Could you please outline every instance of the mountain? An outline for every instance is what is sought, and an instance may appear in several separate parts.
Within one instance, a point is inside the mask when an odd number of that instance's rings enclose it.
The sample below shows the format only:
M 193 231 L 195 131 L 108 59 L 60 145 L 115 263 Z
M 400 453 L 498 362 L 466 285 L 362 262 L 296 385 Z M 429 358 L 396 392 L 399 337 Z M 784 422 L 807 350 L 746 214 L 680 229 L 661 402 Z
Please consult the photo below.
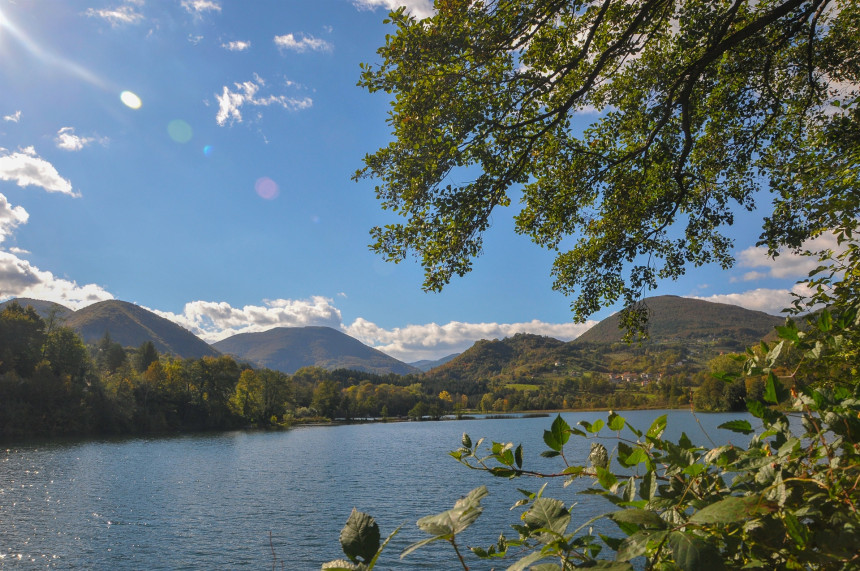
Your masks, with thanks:
M 96 303 L 74 312 L 66 319 L 65 324 L 74 330 L 88 343 L 97 343 L 108 332 L 113 341 L 125 347 L 137 347 L 148 341 L 152 341 L 158 352 L 172 354 L 182 358 L 199 358 L 205 356 L 216 356 L 220 354 L 209 345 L 184 328 L 141 307 L 131 303 L 115 300 L 110 300 Z
M 688 374 L 705 368 L 709 360 L 724 352 L 739 352 L 763 339 L 778 325 L 784 322 L 783 318 L 730 305 L 672 296 L 660 296 L 645 300 L 650 310 L 650 341 L 629 345 L 622 342 L 623 332 L 618 329 L 619 320 L 616 314 L 602 321 L 577 339 L 567 343 L 551 338 L 528 334 L 520 334 L 501 340 L 482 340 L 449 362 L 427 372 L 431 378 L 468 381 L 491 380 L 530 384 L 546 378 L 575 377 L 586 372 L 612 373 L 624 371 L 670 373 L 685 370 Z
M 0 303 L 0 312 L 9 304 L 16 302 L 22 307 L 32 306 L 37 313 L 44 319 L 50 317 L 53 311 L 55 317 L 62 321 L 74 312 L 70 309 L 57 303 L 53 302 L 28 298 L 16 298 Z
M 732 305 L 674 296 L 659 296 L 643 300 L 649 310 L 649 330 L 651 343 L 712 340 L 723 340 L 736 350 L 742 350 L 748 346 L 757 343 L 777 326 L 784 324 L 784 318 Z M 614 314 L 588 330 L 572 343 L 579 344 L 610 344 L 622 342 L 623 332 L 619 327 L 619 315 Z
M 436 360 L 422 360 L 414 362 L 410 362 L 409 365 L 414 367 L 422 371 L 426 372 L 434 368 L 442 365 L 457 357 L 461 353 L 454 353 Z
M 330 370 L 343 368 L 379 374 L 393 373 L 398 374 L 419 373 L 418 369 L 367 346 L 355 339 L 332 328 L 314 327 L 275 328 L 264 332 L 238 334 L 213 344 L 218 351 L 261 366 L 291 374 L 302 367 L 317 366 Z
M 511 337 L 500 340 L 479 340 L 471 347 L 450 361 L 427 372 L 432 377 L 455 379 L 487 379 L 502 375 L 513 377 L 522 372 L 545 363 L 553 363 L 556 359 L 556 352 L 565 346 L 565 343 L 554 338 L 524 333 L 519 333 Z

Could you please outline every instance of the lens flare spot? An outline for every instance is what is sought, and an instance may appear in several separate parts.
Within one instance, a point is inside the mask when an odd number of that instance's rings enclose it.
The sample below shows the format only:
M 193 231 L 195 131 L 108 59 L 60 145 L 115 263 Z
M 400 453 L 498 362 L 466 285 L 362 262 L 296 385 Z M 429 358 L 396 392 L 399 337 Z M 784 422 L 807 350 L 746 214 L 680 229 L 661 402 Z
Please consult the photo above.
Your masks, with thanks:
M 279 194 L 279 187 L 273 180 L 267 177 L 262 177 L 257 180 L 255 184 L 255 192 L 262 198 L 269 200 L 274 200 Z
M 168 134 L 173 141 L 180 143 L 186 143 L 191 140 L 193 133 L 191 126 L 187 122 L 177 119 L 169 122 L 167 128 Z
M 210 145 L 206 145 L 203 147 L 203 151 L 204 155 L 208 157 L 211 156 L 214 150 L 212 146 Z
M 142 106 L 142 102 L 140 98 L 134 93 L 130 91 L 123 91 L 120 95 L 121 101 L 128 107 L 132 109 L 138 109 Z

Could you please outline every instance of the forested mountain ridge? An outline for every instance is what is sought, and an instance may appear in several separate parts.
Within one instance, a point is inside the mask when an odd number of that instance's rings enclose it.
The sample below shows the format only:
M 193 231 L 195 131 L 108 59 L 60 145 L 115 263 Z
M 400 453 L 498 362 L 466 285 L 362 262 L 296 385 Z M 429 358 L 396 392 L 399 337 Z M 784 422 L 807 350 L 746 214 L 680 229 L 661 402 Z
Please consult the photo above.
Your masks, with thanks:
M 30 306 L 43 318 L 47 319 L 53 309 L 58 324 L 69 327 L 79 335 L 85 343 L 95 344 L 108 334 L 112 341 L 124 347 L 138 347 L 148 341 L 152 342 L 157 351 L 183 358 L 199 358 L 205 356 L 219 356 L 219 352 L 189 331 L 171 321 L 132 303 L 116 300 L 102 301 L 75 311 L 53 302 L 27 298 L 19 298 L 0 303 L 0 311 L 15 301 L 23 308 Z
M 708 340 L 731 345 L 732 350 L 742 350 L 749 345 L 756 344 L 776 327 L 784 323 L 784 318 L 757 311 L 746 309 L 739 306 L 681 297 L 665 295 L 648 298 L 641 302 L 649 309 L 648 329 L 651 343 L 679 342 Z M 572 342 L 578 344 L 609 344 L 623 342 L 623 331 L 619 327 L 620 319 L 617 313 L 600 322 Z
M 650 339 L 639 344 L 623 343 L 617 314 L 605 319 L 578 338 L 567 343 L 551 338 L 528 334 L 519 334 L 502 340 L 480 341 L 451 361 L 426 373 L 433 378 L 453 380 L 495 380 L 502 383 L 533 383 L 539 380 L 594 373 L 622 376 L 626 374 L 664 374 L 677 373 L 694 374 L 706 369 L 708 361 L 724 353 L 743 351 L 746 347 L 757 344 L 783 322 L 783 318 L 730 305 L 673 296 L 661 296 L 644 300 L 650 311 Z
M 85 307 L 67 317 L 64 324 L 78 333 L 86 343 L 95 344 L 108 333 L 112 341 L 126 347 L 137 347 L 147 341 L 151 341 L 160 353 L 172 354 L 184 358 L 196 358 L 219 355 L 218 351 L 192 333 L 173 322 L 135 304 L 117 300 L 108 300 Z
M 308 327 L 280 327 L 263 332 L 238 334 L 213 344 L 214 348 L 221 352 L 258 365 L 290 374 L 303 367 L 316 366 L 329 370 L 346 369 L 378 374 L 394 373 L 401 375 L 420 372 L 420 370 L 374 349 L 347 335 L 329 327 L 312 326 Z
M 74 311 L 67 307 L 55 302 L 48 301 L 30 298 L 16 298 L 0 303 L 0 312 L 9 304 L 16 302 L 23 307 L 31 306 L 43 319 L 49 318 L 53 312 L 56 318 L 62 319 L 71 315 Z

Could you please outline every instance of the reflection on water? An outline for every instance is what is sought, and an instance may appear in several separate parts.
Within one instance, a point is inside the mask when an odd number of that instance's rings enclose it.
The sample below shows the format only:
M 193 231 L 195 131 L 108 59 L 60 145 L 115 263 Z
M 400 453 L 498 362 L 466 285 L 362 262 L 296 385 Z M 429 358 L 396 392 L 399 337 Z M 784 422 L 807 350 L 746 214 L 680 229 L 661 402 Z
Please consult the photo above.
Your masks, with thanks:
M 425 537 L 415 525 L 417 518 L 449 509 L 457 498 L 483 483 L 491 493 L 484 501 L 485 514 L 464 536 L 464 544 L 488 546 L 503 532 L 509 535 L 519 513 L 508 508 L 521 497 L 516 488 L 537 490 L 545 481 L 492 479 L 485 474 L 466 469 L 446 454 L 459 445 L 463 431 L 475 438 L 524 444 L 526 468 L 552 470 L 559 461 L 540 458 L 543 430 L 549 428 L 553 418 L 523 418 L 296 428 L 285 432 L 239 432 L 159 438 L 14 445 L 0 451 L 0 568 L 145 569 L 262 568 L 272 564 L 272 547 L 288 569 L 319 569 L 322 562 L 341 557 L 338 536 L 352 506 L 375 515 L 384 536 L 403 524 L 377 568 L 437 569 L 440 561 L 452 562 L 448 546 L 436 543 L 398 560 L 401 549 Z M 744 436 L 715 429 L 722 422 L 745 415 L 698 415 L 702 428 L 688 411 L 671 411 L 666 435 L 676 439 L 683 430 L 695 442 L 706 444 L 705 430 L 715 442 L 740 441 Z M 560 481 L 552 481 L 546 495 L 577 503 L 573 516 L 580 521 L 613 508 L 605 499 L 574 494 L 591 482 L 562 489 Z M 565 452 L 569 460 L 585 462 L 589 443 L 573 437 Z M 634 426 L 646 428 L 662 411 L 638 411 L 623 413 Z M 569 424 L 606 417 L 606 413 L 564 413 Z M 474 559 L 471 569 L 490 569 Z

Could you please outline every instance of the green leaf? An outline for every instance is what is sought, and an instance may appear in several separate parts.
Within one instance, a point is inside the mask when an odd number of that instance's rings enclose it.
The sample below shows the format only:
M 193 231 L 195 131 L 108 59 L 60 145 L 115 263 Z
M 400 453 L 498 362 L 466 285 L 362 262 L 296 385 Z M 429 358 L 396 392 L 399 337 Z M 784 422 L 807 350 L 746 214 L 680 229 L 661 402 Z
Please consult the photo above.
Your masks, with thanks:
M 743 497 L 729 496 L 717 502 L 704 507 L 690 517 L 689 522 L 700 525 L 709 524 L 729 524 L 743 521 L 754 515 L 763 511 L 770 511 L 770 507 L 759 496 L 747 496 Z
M 805 547 L 808 541 L 809 537 L 808 531 L 798 519 L 795 515 L 787 511 L 783 513 L 783 519 L 786 530 L 797 546 L 801 549 Z
M 661 436 L 665 429 L 667 424 L 667 415 L 664 414 L 655 419 L 646 433 L 646 437 L 657 439 Z
M 670 532 L 664 531 L 644 530 L 640 530 L 624 540 L 616 553 L 616 560 L 621 561 L 627 561 L 646 554 L 646 551 L 649 544 L 656 545 L 660 543 L 666 536 Z
M 522 469 L 523 459 L 522 445 L 518 445 L 515 451 L 514 455 L 517 468 Z
M 791 325 L 783 326 L 777 326 L 776 329 L 778 336 L 783 339 L 796 343 L 800 342 L 799 332 L 796 326 L 792 323 Z
M 463 447 L 471 449 L 472 447 L 472 443 L 471 439 L 468 434 L 464 432 L 462 436 L 462 445 Z
M 365 563 L 370 561 L 379 550 L 381 537 L 379 528 L 373 517 L 366 513 L 359 512 L 354 507 L 340 535 L 340 542 L 344 553 L 354 562 L 360 560 Z
M 532 564 L 542 559 L 549 557 L 549 554 L 544 554 L 540 551 L 536 551 L 519 560 L 511 566 L 507 568 L 507 571 L 523 571 L 530 568 Z
M 587 431 L 594 434 L 598 433 L 605 426 L 605 422 L 601 419 L 597 419 L 592 425 L 587 426 Z
M 597 478 L 602 487 L 607 490 L 611 490 L 617 483 L 618 481 L 616 477 L 613 473 L 606 469 L 601 467 L 595 467 Z
M 606 516 L 616 522 L 632 523 L 645 528 L 658 529 L 665 529 L 666 525 L 664 521 L 657 513 L 649 510 L 637 509 L 631 508 L 610 513 Z
M 642 478 L 639 488 L 639 496 L 650 501 L 657 494 L 657 477 L 654 471 L 648 471 Z
M 619 415 L 614 412 L 610 412 L 608 420 L 608 425 L 611 431 L 621 431 L 626 423 L 625 418 Z
M 771 372 L 768 376 L 763 397 L 765 401 L 775 404 L 778 404 L 788 398 L 789 392 L 784 387 L 775 374 Z
M 826 333 L 832 329 L 832 315 L 827 309 L 823 309 L 820 314 L 817 324 L 818 329 L 822 332 Z
M 451 536 L 461 532 L 472 524 L 481 515 L 480 501 L 489 494 L 485 485 L 471 491 L 468 495 L 456 501 L 453 509 L 434 515 L 424 517 L 418 520 L 417 525 L 425 532 L 435 536 Z
M 534 530 L 541 529 L 548 530 L 560 535 L 563 534 L 570 522 L 570 513 L 561 501 L 556 499 L 540 497 L 536 499 L 532 506 L 522 517 L 523 521 L 529 528 Z
M 726 429 L 734 432 L 741 433 L 746 435 L 751 434 L 754 430 L 748 420 L 734 420 L 722 424 L 717 427 L 721 429 Z
M 559 414 L 553 422 L 549 431 L 545 430 L 543 435 L 544 441 L 552 450 L 560 451 L 569 438 L 569 426 Z
M 722 571 L 725 567 L 719 553 L 714 547 L 700 539 L 688 533 L 678 532 L 671 532 L 669 536 L 669 543 L 672 547 L 675 563 L 684 571 Z

